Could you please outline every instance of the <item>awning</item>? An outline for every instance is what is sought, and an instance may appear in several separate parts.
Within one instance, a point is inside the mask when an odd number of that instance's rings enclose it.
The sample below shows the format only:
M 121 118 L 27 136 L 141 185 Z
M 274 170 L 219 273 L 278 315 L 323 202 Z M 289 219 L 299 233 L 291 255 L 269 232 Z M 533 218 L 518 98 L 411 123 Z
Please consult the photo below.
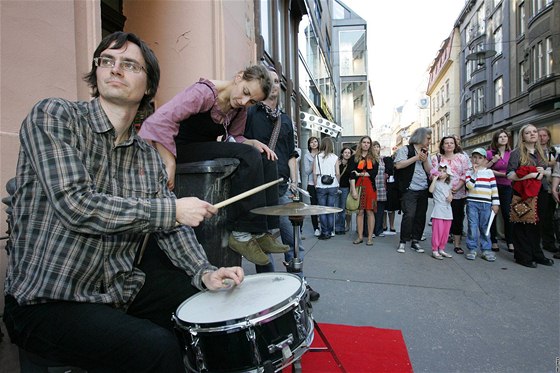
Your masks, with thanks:
M 311 130 L 316 130 L 326 134 L 332 137 L 337 137 L 341 131 L 342 127 L 336 124 L 321 117 L 303 112 L 300 112 L 301 125 L 303 129 L 304 128 Z

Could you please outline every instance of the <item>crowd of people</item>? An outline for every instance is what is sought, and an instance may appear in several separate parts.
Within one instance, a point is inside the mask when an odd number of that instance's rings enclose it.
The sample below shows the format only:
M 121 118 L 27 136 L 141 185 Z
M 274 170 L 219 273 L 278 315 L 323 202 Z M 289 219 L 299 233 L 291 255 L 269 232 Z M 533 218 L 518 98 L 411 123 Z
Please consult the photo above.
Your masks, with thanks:
M 345 234 L 350 231 L 352 213 L 356 213 L 356 235 L 352 243 L 373 246 L 374 238 L 395 234 L 394 215 L 397 210 L 402 214 L 399 243 L 396 252 L 405 253 L 409 241 L 411 250 L 421 253 L 425 251 L 420 242 L 425 239 L 424 233 L 430 199 L 434 205 L 429 223 L 432 227 L 431 251 L 434 258 L 439 260 L 453 256 L 444 249 L 450 241 L 453 245 L 453 251 L 469 260 L 475 260 L 478 255 L 490 263 L 496 260 L 495 252 L 500 251 L 498 229 L 499 223 L 507 252 L 513 253 L 515 262 L 534 269 L 538 264 L 549 266 L 555 262 L 543 254 L 543 250 L 553 253 L 554 258 L 559 258 L 558 186 L 560 182 L 560 164 L 556 150 L 551 144 L 549 129 L 526 125 L 520 128 L 516 146 L 512 146 L 510 133 L 502 129 L 495 132 L 487 149 L 479 147 L 467 154 L 460 145 L 460 137 L 454 134 L 441 138 L 436 154 L 429 155 L 431 129 L 419 127 L 409 139 L 409 144 L 400 148 L 390 157 L 380 157 L 380 144 L 367 136 L 362 137 L 353 149 L 347 146 L 341 150 L 337 165 L 321 172 L 317 167 L 307 170 L 313 177 L 313 186 L 322 175 L 328 174 L 339 181 L 339 194 L 334 193 L 336 186 L 331 186 L 330 195 L 339 198 L 321 203 L 346 209 L 336 217 L 335 234 Z M 322 220 L 317 227 L 319 239 L 330 239 L 333 225 Z M 531 214 L 522 219 L 517 215 L 520 201 Z M 313 138 L 313 148 L 323 148 L 320 142 L 330 140 Z M 307 164 L 312 165 L 316 158 L 310 147 Z M 356 200 L 357 209 L 349 198 Z M 529 188 L 533 194 L 526 194 Z
M 300 188 L 299 153 L 295 146 L 293 122 L 279 107 L 280 80 L 277 71 L 260 63 L 240 71 L 230 80 L 202 79 L 178 94 L 145 120 L 138 133 L 132 124 L 139 110 L 146 108 L 157 92 L 160 72 L 157 58 L 144 41 L 130 33 L 119 32 L 106 36 L 94 52 L 90 71 L 85 77 L 94 97 L 88 102 L 49 98 L 37 103 L 22 123 L 15 193 L 12 200 L 13 228 L 5 291 L 4 321 L 12 342 L 44 358 L 95 371 L 184 371 L 181 342 L 175 334 L 171 316 L 183 301 L 199 291 L 218 291 L 243 282 L 244 270 L 238 266 L 216 268 L 208 259 L 192 228 L 219 212 L 215 206 L 193 197 L 178 198 L 173 194 L 176 163 L 235 157 L 241 162 L 232 179 L 232 194 L 241 193 L 281 176 L 285 182 L 254 194 L 228 207 L 228 246 L 255 264 L 257 273 L 275 271 L 272 253 L 283 253 L 287 270 L 297 251 L 303 259 L 304 247 L 294 240 L 293 227 L 286 216 L 258 216 L 250 211 L 255 208 L 290 203 Z M 474 261 L 480 248 L 481 258 L 494 262 L 499 238 L 495 227 L 487 234 L 490 217 L 501 211 L 507 247 L 519 264 L 528 267 L 555 263 L 543 254 L 542 248 L 558 255 L 558 223 L 552 224 L 559 202 L 560 165 L 548 131 L 527 124 L 520 129 L 517 146 L 512 150 L 507 131 L 496 132 L 489 149 L 477 148 L 467 157 L 455 136 L 442 137 L 437 154 L 430 156 L 431 129 L 418 127 L 407 144 L 390 156 L 382 157 L 380 143 L 364 135 L 353 149 L 345 146 L 337 157 L 333 139 L 310 137 L 301 167 L 312 204 L 342 208 L 342 213 L 311 216 L 314 234 L 322 241 L 337 235 L 353 235 L 351 214 L 356 213 L 356 235 L 352 244 L 374 246 L 374 238 L 397 234 L 395 212 L 403 212 L 397 253 L 404 253 L 409 241 L 411 250 L 421 253 L 430 195 L 435 203 L 432 215 L 432 257 L 439 260 L 453 256 L 444 250 L 451 233 L 455 253 Z M 461 245 L 466 210 L 467 226 L 466 247 Z M 308 287 L 310 301 L 319 300 L 319 293 Z M 513 219 L 522 204 L 529 212 Z M 271 231 L 279 228 L 282 244 L 277 241 Z

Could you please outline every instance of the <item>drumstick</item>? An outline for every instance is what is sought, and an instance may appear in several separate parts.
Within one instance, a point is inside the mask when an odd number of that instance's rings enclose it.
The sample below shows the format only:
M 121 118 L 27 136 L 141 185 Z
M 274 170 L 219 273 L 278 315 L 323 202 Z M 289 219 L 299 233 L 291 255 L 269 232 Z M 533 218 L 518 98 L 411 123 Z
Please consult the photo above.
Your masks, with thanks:
M 217 208 L 221 208 L 242 199 L 254 194 L 280 182 L 283 181 L 283 178 L 280 178 L 276 180 L 251 189 L 239 194 L 236 196 L 232 197 L 214 205 Z

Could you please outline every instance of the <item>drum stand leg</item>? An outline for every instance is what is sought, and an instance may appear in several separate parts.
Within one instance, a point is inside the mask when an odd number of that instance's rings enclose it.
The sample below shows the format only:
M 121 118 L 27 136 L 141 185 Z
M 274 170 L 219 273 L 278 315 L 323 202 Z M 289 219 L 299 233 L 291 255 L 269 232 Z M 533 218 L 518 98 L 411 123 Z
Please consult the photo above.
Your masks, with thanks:
M 330 353 L 338 367 L 342 373 L 346 373 L 346 371 L 331 345 L 326 337 L 320 328 L 317 322 L 314 319 L 314 327 L 317 332 L 318 333 L 325 344 L 326 347 L 311 347 L 308 352 L 324 352 L 326 351 Z

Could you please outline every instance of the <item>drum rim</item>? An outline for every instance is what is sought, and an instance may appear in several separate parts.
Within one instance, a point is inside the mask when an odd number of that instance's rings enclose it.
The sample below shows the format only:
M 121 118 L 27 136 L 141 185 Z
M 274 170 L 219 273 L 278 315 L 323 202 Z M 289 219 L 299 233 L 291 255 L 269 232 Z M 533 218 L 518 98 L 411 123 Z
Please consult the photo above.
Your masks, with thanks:
M 271 272 L 271 273 L 251 275 L 245 276 L 274 275 L 281 275 L 296 278 L 300 283 L 300 287 L 291 295 L 278 304 L 268 308 L 268 309 L 239 318 L 205 323 L 196 323 L 183 320 L 178 317 L 178 312 L 181 307 L 194 298 L 200 296 L 205 293 L 202 292 L 194 295 L 183 302 L 178 306 L 176 311 L 172 316 L 179 328 L 188 330 L 192 333 L 214 332 L 233 332 L 239 330 L 245 329 L 251 326 L 258 325 L 269 319 L 274 319 L 281 316 L 298 304 L 304 297 L 306 290 L 306 281 L 298 276 L 290 273 L 279 273 Z

